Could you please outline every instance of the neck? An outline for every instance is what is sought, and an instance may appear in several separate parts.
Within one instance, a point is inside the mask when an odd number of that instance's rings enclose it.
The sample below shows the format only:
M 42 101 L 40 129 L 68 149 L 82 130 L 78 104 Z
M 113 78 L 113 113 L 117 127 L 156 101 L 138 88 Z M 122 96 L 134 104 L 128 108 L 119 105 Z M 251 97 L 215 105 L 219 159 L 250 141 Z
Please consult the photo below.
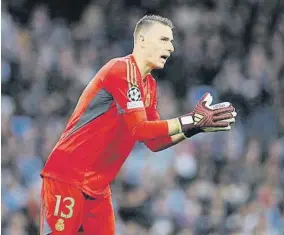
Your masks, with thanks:
M 146 75 L 152 71 L 152 68 L 147 64 L 146 60 L 141 52 L 140 52 L 135 49 L 134 49 L 132 54 L 135 60 L 141 75 L 143 79 L 144 79 Z

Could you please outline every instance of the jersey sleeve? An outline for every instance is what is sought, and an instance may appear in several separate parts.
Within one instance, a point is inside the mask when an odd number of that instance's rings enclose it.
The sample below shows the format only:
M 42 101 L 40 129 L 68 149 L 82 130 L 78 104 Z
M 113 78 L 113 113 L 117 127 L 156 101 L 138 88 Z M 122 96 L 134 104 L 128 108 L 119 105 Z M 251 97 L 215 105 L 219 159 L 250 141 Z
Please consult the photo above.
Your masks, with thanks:
M 104 80 L 104 88 L 112 95 L 114 99 L 119 113 L 123 118 L 132 134 L 137 141 L 142 141 L 168 135 L 168 126 L 167 121 L 158 120 L 156 121 L 149 121 L 147 118 L 147 114 L 144 106 L 142 94 L 139 85 L 137 81 L 136 71 L 131 61 L 117 61 L 112 67 L 109 71 L 108 74 Z
M 172 142 L 172 141 L 171 137 L 167 135 L 168 136 L 163 136 L 158 138 L 146 140 L 145 139 L 144 143 L 150 150 L 155 152 L 159 150 L 164 148 L 164 146 L 167 146 L 171 144 Z M 156 83 L 154 83 L 152 90 L 152 95 L 153 99 L 150 106 L 147 108 L 146 109 L 147 117 L 149 121 L 155 121 L 160 120 L 160 116 L 158 111 L 157 108 L 157 92 Z
M 115 100 L 119 113 L 123 114 L 135 111 L 139 111 L 141 112 L 145 111 L 141 89 L 137 81 L 137 75 L 134 66 L 131 61 L 117 61 L 109 70 L 107 75 L 104 81 L 104 85 L 107 91 L 111 93 Z

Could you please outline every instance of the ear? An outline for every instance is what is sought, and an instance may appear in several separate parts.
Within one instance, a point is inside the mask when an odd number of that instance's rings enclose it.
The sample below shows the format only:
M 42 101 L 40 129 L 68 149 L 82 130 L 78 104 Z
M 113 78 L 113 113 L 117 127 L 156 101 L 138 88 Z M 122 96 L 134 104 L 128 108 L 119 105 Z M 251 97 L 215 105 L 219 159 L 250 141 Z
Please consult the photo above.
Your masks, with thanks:
M 144 49 L 145 39 L 144 35 L 139 35 L 138 37 L 138 41 L 142 48 L 143 47 Z

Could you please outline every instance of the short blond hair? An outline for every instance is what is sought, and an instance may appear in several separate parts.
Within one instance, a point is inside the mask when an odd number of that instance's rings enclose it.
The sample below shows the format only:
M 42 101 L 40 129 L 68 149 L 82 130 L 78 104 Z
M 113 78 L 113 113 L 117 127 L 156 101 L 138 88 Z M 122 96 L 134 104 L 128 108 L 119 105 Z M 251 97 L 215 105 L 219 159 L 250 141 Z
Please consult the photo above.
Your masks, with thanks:
M 144 15 L 136 24 L 135 29 L 133 35 L 135 40 L 138 34 L 141 30 L 142 29 L 149 26 L 154 23 L 160 23 L 169 27 L 172 29 L 174 28 L 174 26 L 171 20 L 168 19 L 168 18 L 157 15 Z

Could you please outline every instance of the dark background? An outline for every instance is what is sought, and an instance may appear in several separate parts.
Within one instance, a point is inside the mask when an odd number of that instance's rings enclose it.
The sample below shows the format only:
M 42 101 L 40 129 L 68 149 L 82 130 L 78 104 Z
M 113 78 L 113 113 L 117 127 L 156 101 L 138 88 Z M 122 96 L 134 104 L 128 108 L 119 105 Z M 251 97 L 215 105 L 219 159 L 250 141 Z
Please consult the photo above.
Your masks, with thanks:
M 231 101 L 237 109 L 238 115 L 237 121 L 230 132 L 198 135 L 168 150 L 153 154 L 141 144 L 137 145 L 112 185 L 114 206 L 116 214 L 118 235 L 146 234 L 165 235 L 243 234 L 268 235 L 282 235 L 284 231 L 283 193 L 284 181 L 284 20 L 283 1 L 277 0 L 175 0 L 141 0 L 69 1 L 65 0 L 43 1 L 12 0 L 2 1 L 1 30 L 1 137 L 2 196 L 1 200 L 2 222 L 2 233 L 9 235 L 38 235 L 39 223 L 39 205 L 41 181 L 39 173 L 45 161 L 65 126 L 67 120 L 74 108 L 81 92 L 101 66 L 111 58 L 131 53 L 133 44 L 132 35 L 136 21 L 145 14 L 156 13 L 170 18 L 174 22 L 175 51 L 163 70 L 153 72 L 158 83 L 159 97 L 159 110 L 162 118 L 170 118 L 190 111 L 205 91 L 211 92 L 215 102 Z

